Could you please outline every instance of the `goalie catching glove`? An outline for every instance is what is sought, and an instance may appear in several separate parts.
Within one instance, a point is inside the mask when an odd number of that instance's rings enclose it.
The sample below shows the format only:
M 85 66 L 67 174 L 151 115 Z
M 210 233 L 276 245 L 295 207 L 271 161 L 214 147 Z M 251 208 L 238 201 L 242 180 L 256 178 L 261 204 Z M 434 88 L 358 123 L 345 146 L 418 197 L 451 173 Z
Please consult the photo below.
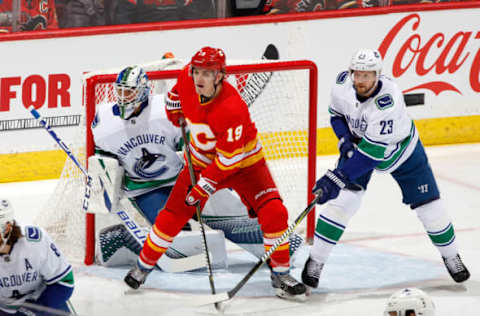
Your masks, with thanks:
M 185 200 L 185 204 L 192 206 L 198 204 L 203 205 L 208 199 L 216 190 L 215 186 L 217 183 L 209 179 L 204 177 L 200 177 L 199 181 L 197 183 L 188 193 Z

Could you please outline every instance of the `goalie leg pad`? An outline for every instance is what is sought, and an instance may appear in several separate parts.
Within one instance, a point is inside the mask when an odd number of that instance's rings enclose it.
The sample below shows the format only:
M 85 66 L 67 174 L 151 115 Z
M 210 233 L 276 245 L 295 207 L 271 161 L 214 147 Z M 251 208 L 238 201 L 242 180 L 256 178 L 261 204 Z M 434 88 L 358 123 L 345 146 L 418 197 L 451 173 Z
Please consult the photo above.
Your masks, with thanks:
M 181 231 L 175 238 L 171 246 L 167 250 L 166 255 L 172 258 L 182 258 L 197 255 L 204 253 L 203 248 L 203 243 L 201 233 L 200 231 Z M 222 231 L 214 230 L 205 231 L 205 234 L 209 250 L 212 268 L 219 269 L 227 269 L 227 254 L 225 241 L 225 237 Z
M 230 218 L 227 216 L 201 216 L 206 225 L 213 229 L 222 231 L 227 239 L 249 252 L 258 258 L 261 258 L 265 252 L 263 241 L 263 234 L 257 220 L 249 217 L 245 215 L 246 216 L 233 216 Z M 289 236 L 290 246 L 290 254 L 292 257 L 295 252 L 303 243 L 303 239 L 300 235 L 293 233 Z
M 97 155 L 93 155 L 88 158 L 89 173 L 93 180 L 90 200 L 88 212 L 106 214 L 110 212 L 105 206 L 103 194 L 104 190 L 106 191 L 112 203 L 111 210 L 117 210 L 118 202 L 122 194 L 122 187 L 121 189 L 124 173 L 124 169 L 119 164 L 118 160 L 110 157 Z M 100 183 L 100 179 L 102 180 L 103 186 Z
M 123 265 L 131 265 L 135 264 L 142 247 L 128 232 L 123 224 L 116 225 L 110 226 L 101 229 L 98 235 L 96 245 L 96 257 L 98 264 L 109 267 Z

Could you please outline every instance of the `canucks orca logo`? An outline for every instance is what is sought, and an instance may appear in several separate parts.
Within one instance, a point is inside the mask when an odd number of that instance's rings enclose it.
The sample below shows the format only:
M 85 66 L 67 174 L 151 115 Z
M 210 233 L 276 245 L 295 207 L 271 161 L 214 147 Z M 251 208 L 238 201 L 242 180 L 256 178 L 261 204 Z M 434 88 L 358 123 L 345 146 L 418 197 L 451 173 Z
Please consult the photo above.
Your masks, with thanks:
M 379 110 L 384 110 L 393 106 L 394 105 L 394 101 L 392 96 L 390 94 L 386 94 L 381 96 L 380 96 L 375 99 L 375 102 Z
M 159 165 L 155 163 L 164 162 L 166 159 L 165 155 L 161 154 L 150 153 L 146 148 L 142 148 L 142 157 L 138 158 L 134 166 L 135 173 L 144 178 L 155 178 L 161 175 L 166 172 L 169 168 L 163 164 L 160 168 L 151 168 L 153 165 Z

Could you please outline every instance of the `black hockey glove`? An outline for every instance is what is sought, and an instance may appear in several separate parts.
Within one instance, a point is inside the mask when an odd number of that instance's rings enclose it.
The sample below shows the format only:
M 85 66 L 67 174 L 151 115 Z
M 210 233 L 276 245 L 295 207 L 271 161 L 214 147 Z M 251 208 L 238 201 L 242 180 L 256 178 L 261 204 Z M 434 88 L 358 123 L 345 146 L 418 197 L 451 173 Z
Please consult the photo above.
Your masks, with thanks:
M 335 199 L 339 194 L 340 190 L 346 187 L 349 182 L 347 177 L 344 175 L 340 169 L 336 169 L 332 171 L 328 170 L 316 183 L 312 191 L 313 194 L 318 194 L 321 190 L 322 194 L 317 202 L 319 204 L 323 204 L 330 200 Z

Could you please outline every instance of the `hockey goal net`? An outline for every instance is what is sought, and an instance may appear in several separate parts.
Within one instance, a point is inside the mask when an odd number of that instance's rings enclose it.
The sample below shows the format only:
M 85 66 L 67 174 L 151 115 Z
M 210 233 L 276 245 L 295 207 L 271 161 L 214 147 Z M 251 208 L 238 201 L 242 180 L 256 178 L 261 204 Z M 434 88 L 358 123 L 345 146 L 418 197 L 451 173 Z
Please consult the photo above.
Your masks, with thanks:
M 228 79 L 238 90 L 248 105 L 253 119 L 259 132 L 259 136 L 265 151 L 267 162 L 289 213 L 292 222 L 313 197 L 310 192 L 315 180 L 316 163 L 317 77 L 317 68 L 313 62 L 304 60 L 296 61 L 273 61 L 262 60 L 251 63 L 234 62 L 227 66 Z M 93 264 L 95 257 L 95 233 L 108 222 L 113 224 L 119 222 L 115 215 L 85 214 L 82 209 L 85 177 L 68 158 L 56 189 L 37 223 L 46 228 L 69 259 L 78 262 L 83 261 L 87 264 Z M 80 124 L 76 143 L 71 145 L 71 149 L 80 161 L 85 162 L 87 157 L 94 153 L 94 144 L 90 126 L 95 114 L 96 109 L 104 103 L 114 101 L 113 84 L 121 68 L 86 74 L 83 85 L 84 97 L 84 118 Z M 156 63 L 142 65 L 147 72 L 152 86 L 151 93 L 164 93 L 173 83 L 183 63 L 162 60 Z M 313 210 L 300 227 L 308 240 L 312 240 L 315 222 L 315 214 Z

